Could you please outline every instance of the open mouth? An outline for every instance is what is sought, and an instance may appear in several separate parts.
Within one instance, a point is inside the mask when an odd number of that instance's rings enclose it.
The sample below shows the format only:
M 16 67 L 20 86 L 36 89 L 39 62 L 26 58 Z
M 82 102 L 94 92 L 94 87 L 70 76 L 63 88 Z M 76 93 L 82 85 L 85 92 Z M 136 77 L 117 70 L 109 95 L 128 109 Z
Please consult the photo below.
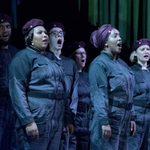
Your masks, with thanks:
M 149 58 L 149 55 L 144 55 L 144 58 Z
M 119 43 L 116 45 L 120 48 L 122 48 L 122 43 Z
M 57 44 L 62 44 L 62 40 L 60 39 L 58 39 Z

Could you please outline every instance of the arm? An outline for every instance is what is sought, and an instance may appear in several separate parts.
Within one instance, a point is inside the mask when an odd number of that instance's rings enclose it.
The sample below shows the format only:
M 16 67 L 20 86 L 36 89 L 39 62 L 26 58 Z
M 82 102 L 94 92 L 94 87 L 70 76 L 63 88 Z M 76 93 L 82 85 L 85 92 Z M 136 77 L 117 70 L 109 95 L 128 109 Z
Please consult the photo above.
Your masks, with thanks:
M 108 111 L 109 106 L 108 101 L 108 87 L 107 83 L 108 81 L 105 69 L 105 66 L 102 64 L 95 63 L 90 66 L 89 73 L 89 78 L 91 94 L 91 100 L 93 104 L 94 108 L 94 113 L 95 111 L 97 118 L 98 116 L 98 121 L 100 128 L 101 126 L 102 132 L 102 136 L 105 138 L 109 138 L 111 135 L 111 128 L 109 124 Z
M 96 115 L 97 113 L 98 118 L 102 125 L 106 125 L 109 124 L 108 119 L 108 91 L 107 78 L 106 73 L 104 69 L 104 66 L 102 66 L 99 64 L 93 64 L 90 66 L 89 73 L 89 77 L 91 96 L 91 100 L 93 104 Z
M 9 89 L 12 102 L 14 109 L 20 122 L 22 126 L 26 125 L 34 121 L 34 120 L 30 111 L 29 106 L 27 101 L 28 101 L 26 94 L 26 93 L 28 86 L 28 82 L 30 75 L 30 66 L 28 60 L 24 58 L 20 57 L 15 57 L 15 58 L 12 62 L 10 66 L 9 83 Z
M 37 138 L 39 137 L 39 133 L 38 128 L 35 122 L 34 121 L 33 117 L 28 104 L 27 92 L 28 88 L 30 75 L 31 69 L 31 65 L 30 60 L 25 57 L 15 57 L 10 66 L 9 86 L 9 89 L 12 102 L 13 106 L 19 120 L 22 127 L 26 127 L 25 128 L 27 135 L 32 137 Z

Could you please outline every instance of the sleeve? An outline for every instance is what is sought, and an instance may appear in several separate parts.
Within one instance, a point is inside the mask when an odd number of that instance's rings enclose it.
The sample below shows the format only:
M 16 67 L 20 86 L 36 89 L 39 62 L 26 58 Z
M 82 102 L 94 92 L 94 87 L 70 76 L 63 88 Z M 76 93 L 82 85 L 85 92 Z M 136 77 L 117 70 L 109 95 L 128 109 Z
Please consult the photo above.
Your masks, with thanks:
M 67 126 L 69 124 L 74 124 L 74 115 L 71 110 L 69 106 L 69 104 L 67 100 L 65 102 L 65 108 L 64 121 L 64 126 Z
M 72 71 L 73 73 L 73 79 L 71 85 L 70 97 L 67 97 L 66 107 L 64 108 L 66 108 L 65 111 L 65 122 L 66 126 L 68 124 L 74 124 L 74 119 L 75 115 L 70 106 L 71 103 L 74 98 L 72 98 L 77 96 L 77 88 L 76 90 L 77 86 L 78 75 L 77 72 L 77 68 L 76 64 L 74 60 L 70 59 L 73 67 Z
M 28 103 L 28 101 L 26 93 L 28 86 L 28 82 L 30 74 L 30 69 L 29 60 L 26 59 L 21 57 L 15 57 L 12 62 L 9 69 L 9 90 L 13 107 L 22 126 L 23 126 L 30 123 L 34 121 L 34 120 L 31 113 Z
M 107 77 L 105 69 L 105 66 L 102 64 L 96 63 L 92 63 L 89 69 L 89 79 L 90 87 L 91 101 L 94 107 L 94 112 L 95 112 L 97 116 L 99 121 L 98 121 L 101 125 L 105 125 L 109 124 L 108 117 L 108 111 L 109 107 L 108 102 L 108 84 Z

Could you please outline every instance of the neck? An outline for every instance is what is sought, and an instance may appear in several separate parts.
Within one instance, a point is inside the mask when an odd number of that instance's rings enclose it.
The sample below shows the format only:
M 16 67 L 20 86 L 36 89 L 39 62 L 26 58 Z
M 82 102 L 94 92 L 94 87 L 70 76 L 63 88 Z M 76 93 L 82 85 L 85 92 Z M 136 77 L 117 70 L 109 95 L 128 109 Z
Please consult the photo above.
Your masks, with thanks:
M 142 70 L 147 70 L 147 62 L 144 62 L 138 61 L 138 65 L 139 63 L 142 67 Z
M 104 49 L 107 54 L 111 55 L 113 60 L 116 60 L 118 56 L 118 55 L 111 52 L 110 49 L 106 48 Z
M 54 54 L 58 59 L 62 59 L 60 57 L 61 53 L 61 49 L 50 49 L 50 51 L 54 53 Z
M 82 72 L 83 71 L 83 67 L 79 66 L 78 67 L 78 72 Z
M 78 69 L 78 72 L 82 72 L 82 69 Z
M 3 46 L 5 45 L 1 46 L 1 49 L 8 49 L 8 45 Z
M 45 52 L 45 49 L 39 49 L 36 47 L 32 45 L 28 46 L 35 50 L 39 52 Z

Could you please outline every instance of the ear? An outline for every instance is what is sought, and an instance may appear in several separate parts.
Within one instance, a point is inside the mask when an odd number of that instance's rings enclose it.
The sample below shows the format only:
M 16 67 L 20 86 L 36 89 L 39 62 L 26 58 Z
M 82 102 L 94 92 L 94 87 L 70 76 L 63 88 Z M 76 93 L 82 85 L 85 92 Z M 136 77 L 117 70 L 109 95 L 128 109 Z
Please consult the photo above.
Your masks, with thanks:
M 108 48 L 108 44 L 106 42 L 105 44 L 105 48 Z
M 130 57 L 131 58 L 129 58 L 132 63 L 138 62 L 137 61 L 137 56 L 136 51 L 132 51 L 134 52 L 131 52 Z

